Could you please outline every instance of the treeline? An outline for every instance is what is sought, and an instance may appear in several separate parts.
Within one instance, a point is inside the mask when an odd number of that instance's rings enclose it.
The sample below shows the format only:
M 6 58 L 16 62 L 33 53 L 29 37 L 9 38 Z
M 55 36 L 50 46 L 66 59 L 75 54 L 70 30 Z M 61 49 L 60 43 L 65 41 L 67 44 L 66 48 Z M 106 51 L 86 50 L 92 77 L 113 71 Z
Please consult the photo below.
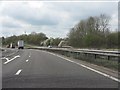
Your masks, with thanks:
M 2 44 L 5 45 L 10 45 L 8 44 L 13 43 L 17 45 L 18 40 L 24 40 L 25 44 L 35 45 L 40 46 L 47 46 L 51 45 L 54 46 L 58 46 L 58 44 L 59 44 L 61 40 L 64 40 L 61 38 L 48 38 L 44 33 L 40 33 L 32 32 L 33 33 L 26 35 L 28 34 L 25 34 L 17 36 L 14 35 L 6 38 L 2 37 Z
M 69 45 L 74 46 L 72 47 L 83 48 L 118 48 L 118 34 L 120 34 L 120 32 L 114 31 L 116 32 L 111 32 L 110 27 L 109 20 L 110 22 L 110 17 L 106 15 L 102 14 L 103 15 L 92 17 L 90 17 L 85 20 L 82 20 L 71 29 L 68 35 L 68 39 Z
M 46 35 L 42 33 L 32 33 L 28 35 L 25 34 L 17 36 L 13 35 L 14 36 L 8 37 L 6 38 L 2 37 L 2 43 L 3 45 L 7 45 L 11 43 L 11 42 L 17 44 L 17 41 L 20 40 L 25 40 L 23 41 L 27 44 L 36 45 L 40 45 L 40 43 L 48 38 L 47 36 L 46 38 Z

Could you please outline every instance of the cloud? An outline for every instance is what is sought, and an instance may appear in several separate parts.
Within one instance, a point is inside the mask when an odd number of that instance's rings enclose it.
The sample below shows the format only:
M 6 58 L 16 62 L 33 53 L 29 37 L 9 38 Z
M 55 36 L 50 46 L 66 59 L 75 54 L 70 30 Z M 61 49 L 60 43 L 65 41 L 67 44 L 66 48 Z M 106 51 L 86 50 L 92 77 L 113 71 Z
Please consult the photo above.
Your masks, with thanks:
M 11 3 L 6 7 L 4 7 L 4 10 L 2 12 L 3 15 L 8 15 L 13 18 L 24 21 L 24 22 L 35 25 L 55 25 L 59 23 L 59 20 L 58 22 L 56 14 L 49 12 L 47 12 L 48 10 L 49 9 L 42 5 L 43 4 L 42 2 L 34 3 L 36 2 L 31 3 L 33 2 L 27 2 L 29 3 L 25 2 L 24 3 L 22 2 L 17 2 L 15 3 Z M 56 19 L 53 19 L 54 18 Z
M 0 20 L 1 23 L 3 28 L 5 27 L 8 28 L 18 28 L 22 27 L 22 24 L 18 21 L 17 21 L 10 17 L 6 16 L 2 17 L 1 15 Z
M 2 20 L 3 32 L 4 35 L 8 33 L 6 32 L 14 32 L 16 35 L 23 34 L 24 31 L 31 33 L 32 31 L 41 32 L 45 33 L 48 37 L 59 37 L 57 36 L 65 37 L 68 32 L 69 32 L 70 28 L 74 26 L 76 24 L 81 20 L 85 19 L 91 16 L 98 16 L 101 14 L 106 14 L 112 17 L 111 22 L 110 22 L 113 29 L 115 29 L 117 26 L 118 19 L 117 14 L 118 10 L 117 12 L 118 5 L 117 2 L 53 2 L 35 1 L 18 1 L 4 2 L 4 0 L 0 6 L 0 20 Z M 20 32 L 16 32 L 19 28 Z M 9 35 L 11 35 L 10 33 Z
M 110 23 L 112 30 L 113 31 L 117 29 L 118 29 L 118 12 L 114 13 L 113 13 L 111 17 L 112 21 L 111 19 Z

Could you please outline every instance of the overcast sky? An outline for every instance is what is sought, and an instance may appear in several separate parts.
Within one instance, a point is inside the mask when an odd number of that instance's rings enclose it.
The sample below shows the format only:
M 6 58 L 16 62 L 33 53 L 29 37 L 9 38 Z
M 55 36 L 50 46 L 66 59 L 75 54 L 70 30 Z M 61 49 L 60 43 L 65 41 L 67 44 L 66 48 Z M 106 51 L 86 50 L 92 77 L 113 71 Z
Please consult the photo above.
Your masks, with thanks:
M 71 28 L 81 20 L 85 19 L 91 16 L 98 16 L 101 14 L 105 14 L 110 16 L 111 18 L 111 22 L 110 22 L 112 30 L 114 31 L 118 26 L 118 3 L 116 2 L 79 2 L 54 2 L 36 1 L 29 1 L 25 2 L 21 1 L 1 1 L 0 4 L 0 32 L 2 32 L 0 35 L 5 36 L 18 35 L 26 33 L 29 34 L 34 31 L 39 33 L 40 32 L 44 33 L 49 37 L 65 37 L 68 33 L 70 29 Z

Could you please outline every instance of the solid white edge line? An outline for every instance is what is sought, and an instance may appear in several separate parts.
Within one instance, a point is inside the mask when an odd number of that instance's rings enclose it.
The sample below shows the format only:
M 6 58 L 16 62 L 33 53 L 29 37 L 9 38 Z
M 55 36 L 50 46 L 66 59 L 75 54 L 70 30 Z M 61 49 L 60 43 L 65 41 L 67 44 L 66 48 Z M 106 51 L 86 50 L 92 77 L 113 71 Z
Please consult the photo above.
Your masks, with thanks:
M 87 69 L 97 73 L 104 76 L 109 78 L 115 81 L 120 82 L 120 80 L 112 76 L 102 72 L 89 67 L 82 64 L 78 63 L 74 61 L 71 61 L 71 60 L 56 54 L 49 52 L 46 53 L 48 53 L 61 58 L 70 62 L 74 63 L 83 67 Z M 47 51 L 43 51 L 45 52 Z
M 19 75 L 21 73 L 22 69 L 21 69 L 17 71 L 15 75 Z

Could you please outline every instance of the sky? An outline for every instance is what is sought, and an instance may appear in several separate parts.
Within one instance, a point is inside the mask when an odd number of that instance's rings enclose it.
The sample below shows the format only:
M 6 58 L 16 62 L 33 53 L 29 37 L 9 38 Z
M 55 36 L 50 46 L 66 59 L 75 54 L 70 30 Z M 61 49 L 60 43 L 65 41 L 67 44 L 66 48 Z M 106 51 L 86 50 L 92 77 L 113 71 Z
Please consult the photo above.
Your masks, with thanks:
M 57 1 L 59 2 L 55 1 L 0 1 L 0 36 L 1 36 L 7 37 L 13 35 L 30 34 L 32 32 L 42 33 L 46 34 L 47 37 L 51 37 L 55 38 L 58 37 L 62 37 L 62 38 L 66 37 L 70 30 L 70 28 L 74 27 L 80 20 L 82 20 L 86 19 L 91 16 L 98 16 L 101 14 L 105 14 L 111 17 L 110 26 L 112 31 L 113 31 L 118 28 L 118 2 L 114 1 L 105 1 L 107 2 L 101 1 L 100 2 L 96 1 Z

